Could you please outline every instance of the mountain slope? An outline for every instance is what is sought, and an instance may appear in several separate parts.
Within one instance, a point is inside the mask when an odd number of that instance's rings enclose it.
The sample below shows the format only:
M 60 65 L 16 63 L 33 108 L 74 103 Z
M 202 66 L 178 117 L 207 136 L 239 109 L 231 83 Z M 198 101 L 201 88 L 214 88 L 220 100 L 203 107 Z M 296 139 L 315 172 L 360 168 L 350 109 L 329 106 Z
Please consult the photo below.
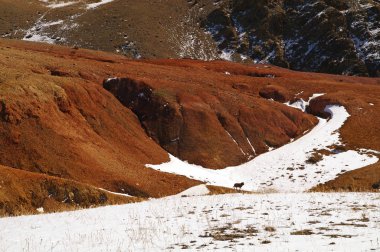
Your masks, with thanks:
M 174 0 L 152 1 L 147 0 L 135 1 L 130 0 L 96 1 L 57 1 L 53 0 L 39 1 L 1 0 L 2 12 L 0 26 L 0 36 L 4 37 L 46 42 L 116 52 L 135 58 L 180 58 L 187 57 L 206 60 L 220 58 L 237 61 L 262 62 L 298 70 L 350 75 L 379 76 L 380 48 L 380 2 L 373 0 L 341 0 L 337 1 L 325 0 L 261 0 L 257 1 L 241 0 L 202 0 L 180 1 Z
M 187 180 L 164 175 L 157 179 L 158 173 L 145 168 L 143 164 L 150 162 L 161 162 L 167 159 L 167 154 L 146 135 L 137 118 L 131 111 L 125 108 L 109 93 L 100 85 L 104 76 L 107 76 L 109 60 L 118 60 L 116 56 L 106 57 L 100 53 L 80 52 L 66 48 L 54 48 L 49 52 L 44 45 L 37 45 L 2 42 L 1 59 L 0 113 L 1 123 L 0 134 L 1 152 L 0 159 L 2 165 L 58 177 L 71 179 L 113 191 L 122 192 L 137 196 L 159 196 L 172 193 L 197 183 Z
M 327 104 L 343 105 L 351 116 L 340 130 L 342 148 L 357 150 L 363 148 L 379 151 L 380 85 L 378 78 L 366 78 L 295 72 L 274 66 L 242 64 L 220 61 L 207 62 L 192 60 L 132 60 L 110 53 L 14 40 L 0 39 L 0 164 L 12 169 L 18 169 L 121 193 L 142 197 L 157 197 L 175 194 L 201 182 L 191 179 L 146 168 L 146 164 L 160 164 L 169 161 L 168 152 L 192 163 L 215 169 L 245 163 L 260 154 L 282 146 L 300 137 L 317 124 L 316 116 L 326 116 L 324 109 Z M 376 181 L 378 175 L 369 177 L 359 170 L 346 174 L 353 179 L 361 179 L 360 189 L 369 190 Z M 285 105 L 286 101 L 306 100 L 315 93 L 326 93 L 311 101 L 307 113 Z M 365 173 L 379 174 L 379 162 L 365 169 Z M 334 184 L 335 188 L 346 188 L 346 182 Z M 2 197 L 0 202 L 9 202 L 8 198 Z M 40 197 L 46 196 L 46 191 L 41 191 Z

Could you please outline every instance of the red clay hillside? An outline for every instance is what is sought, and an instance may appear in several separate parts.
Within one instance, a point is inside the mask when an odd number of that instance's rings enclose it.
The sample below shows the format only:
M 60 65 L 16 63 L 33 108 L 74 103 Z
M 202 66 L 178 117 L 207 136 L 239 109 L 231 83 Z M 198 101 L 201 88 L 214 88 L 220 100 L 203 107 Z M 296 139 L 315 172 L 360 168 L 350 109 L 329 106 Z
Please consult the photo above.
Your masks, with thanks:
M 222 61 L 170 60 L 131 60 L 121 56 L 103 52 L 42 44 L 1 39 L 0 44 L 0 166 L 1 181 L 21 190 L 14 190 L 11 196 L 0 187 L 0 204 L 7 207 L 1 214 L 17 214 L 24 211 L 31 211 L 35 199 L 43 200 L 49 187 L 65 188 L 56 201 L 78 188 L 86 188 L 88 195 L 80 194 L 81 198 L 92 199 L 79 201 L 77 205 L 85 207 L 95 204 L 126 202 L 124 198 L 111 196 L 100 189 L 129 194 L 140 198 L 159 197 L 177 193 L 201 182 L 183 177 L 159 172 L 145 167 L 145 164 L 158 164 L 169 160 L 167 152 L 189 162 L 215 169 L 241 164 L 274 147 L 279 147 L 298 137 L 317 124 L 316 116 L 327 116 L 322 112 L 326 104 L 343 104 L 351 115 L 341 130 L 342 141 L 346 147 L 380 150 L 380 79 L 296 72 L 268 65 L 241 64 Z M 350 190 L 370 190 L 373 183 L 380 180 L 380 163 L 350 172 L 320 187 L 321 190 L 341 189 Z M 308 113 L 286 106 L 284 102 L 301 98 L 306 99 L 315 93 L 326 93 L 323 97 L 316 98 L 310 105 Z M 48 212 L 62 209 L 61 204 L 51 203 Z M 21 201 L 30 207 L 14 208 Z M 106 195 L 109 202 L 104 202 L 102 193 Z

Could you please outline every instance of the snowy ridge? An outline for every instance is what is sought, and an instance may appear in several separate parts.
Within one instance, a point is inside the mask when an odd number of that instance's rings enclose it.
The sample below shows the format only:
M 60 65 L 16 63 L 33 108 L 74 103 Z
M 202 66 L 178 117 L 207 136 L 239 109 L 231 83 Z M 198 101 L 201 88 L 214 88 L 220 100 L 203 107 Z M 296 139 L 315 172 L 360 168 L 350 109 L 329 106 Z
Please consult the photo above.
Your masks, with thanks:
M 176 195 L 177 196 L 184 197 L 197 196 L 201 196 L 209 194 L 210 192 L 206 185 L 202 184 L 201 185 L 195 186 L 188 189 Z M 171 195 L 170 197 L 172 197 Z
M 319 184 L 332 180 L 339 174 L 352 170 L 376 163 L 379 159 L 375 156 L 367 152 L 351 150 L 345 151 L 337 151 L 330 148 L 334 145 L 340 145 L 340 137 L 338 131 L 350 115 L 343 106 L 332 105 L 326 107 L 325 111 L 331 113 L 331 119 L 328 120 L 319 118 L 319 124 L 307 134 L 300 138 L 282 147 L 263 154 L 244 164 L 219 170 L 208 169 L 197 165 L 190 164 L 170 155 L 170 162 L 157 165 L 145 165 L 156 170 L 185 176 L 202 181 L 208 184 L 228 187 L 232 187 L 235 182 L 245 182 L 244 189 L 254 191 L 303 192 Z M 326 149 L 332 151 L 331 155 L 324 156 L 316 162 L 309 161 L 316 152 L 316 151 Z

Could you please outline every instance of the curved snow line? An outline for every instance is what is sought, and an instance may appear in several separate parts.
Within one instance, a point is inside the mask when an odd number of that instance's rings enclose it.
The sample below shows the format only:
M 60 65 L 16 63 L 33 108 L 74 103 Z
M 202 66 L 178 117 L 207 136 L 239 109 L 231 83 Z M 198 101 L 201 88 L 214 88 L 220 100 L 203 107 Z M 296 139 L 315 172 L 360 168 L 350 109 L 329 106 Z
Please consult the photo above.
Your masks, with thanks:
M 53 9 L 66 7 L 75 4 L 80 2 L 78 1 L 59 1 L 55 0 L 55 1 L 44 0 L 40 0 L 40 1 L 48 5 L 46 7 Z
M 98 188 L 99 190 L 115 195 L 127 197 L 134 197 L 134 196 L 124 193 L 120 193 L 107 190 L 102 188 Z
M 102 0 L 99 2 L 88 4 L 87 3 L 86 9 L 94 9 L 100 6 L 114 1 L 115 0 Z
M 343 106 L 334 105 L 326 106 L 325 111 L 331 114 L 331 120 L 319 118 L 319 123 L 307 134 L 297 140 L 272 151 L 259 155 L 254 159 L 241 165 L 218 170 L 207 169 L 201 166 L 190 164 L 171 155 L 169 162 L 157 165 L 145 165 L 153 169 L 184 176 L 205 182 L 208 184 L 228 187 L 232 187 L 235 182 L 245 182 L 244 189 L 255 191 L 268 190 L 286 192 L 298 192 L 307 190 L 319 184 L 332 180 L 339 174 L 348 171 L 357 169 L 375 163 L 379 160 L 376 156 L 352 150 L 337 153 L 327 156 L 323 156 L 322 160 L 314 164 L 306 162 L 316 150 L 329 149 L 329 146 L 340 144 L 339 130 L 350 115 Z
M 190 188 L 186 190 L 181 192 L 181 193 L 174 195 L 177 196 L 184 197 L 197 196 L 201 196 L 208 195 L 210 192 L 206 185 L 202 184 L 195 186 Z M 173 196 L 168 196 L 171 197 Z

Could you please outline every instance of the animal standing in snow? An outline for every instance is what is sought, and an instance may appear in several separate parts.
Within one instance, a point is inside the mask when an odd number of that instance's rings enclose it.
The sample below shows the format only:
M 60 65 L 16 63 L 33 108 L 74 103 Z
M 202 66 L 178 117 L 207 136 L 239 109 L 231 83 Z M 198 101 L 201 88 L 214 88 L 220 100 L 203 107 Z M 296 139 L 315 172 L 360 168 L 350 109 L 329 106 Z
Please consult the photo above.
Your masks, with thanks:
M 241 190 L 241 189 L 244 184 L 244 182 L 240 182 L 242 183 L 235 183 L 233 187 L 235 187 L 233 188 L 237 190 Z
M 380 181 L 378 182 L 373 184 L 372 187 L 372 188 L 376 190 L 376 189 L 380 189 Z

